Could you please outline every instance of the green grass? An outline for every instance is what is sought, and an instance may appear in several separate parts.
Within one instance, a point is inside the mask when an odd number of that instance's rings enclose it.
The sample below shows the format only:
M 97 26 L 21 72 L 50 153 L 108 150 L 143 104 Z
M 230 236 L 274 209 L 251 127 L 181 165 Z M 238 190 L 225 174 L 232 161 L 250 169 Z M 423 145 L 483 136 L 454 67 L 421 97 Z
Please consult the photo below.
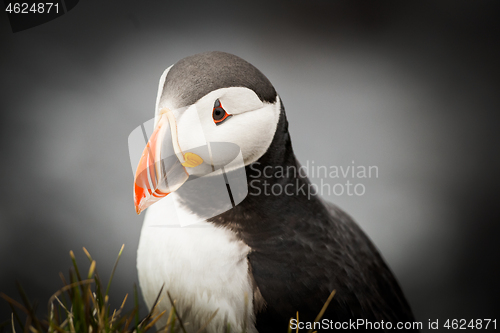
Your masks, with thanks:
M 108 282 L 105 286 L 99 276 L 96 266 L 96 262 L 85 248 L 82 249 L 89 261 L 89 268 L 82 272 L 77 264 L 74 252 L 70 251 L 72 267 L 67 278 L 60 272 L 60 277 L 63 283 L 63 287 L 51 296 L 47 305 L 47 314 L 41 319 L 36 314 L 36 304 L 30 302 L 22 286 L 18 283 L 17 285 L 22 302 L 17 301 L 1 292 L 0 296 L 8 302 L 12 310 L 11 320 L 0 324 L 0 333 L 10 326 L 12 333 L 46 333 L 138 333 L 149 332 L 186 333 L 183 321 L 177 314 L 175 303 L 170 294 L 166 291 L 167 301 L 172 305 L 169 314 L 165 311 L 159 312 L 157 307 L 164 288 L 160 291 L 152 309 L 144 318 L 140 318 L 137 287 L 134 285 L 134 301 L 132 310 L 125 312 L 125 305 L 128 299 L 128 293 L 124 298 L 119 308 L 112 309 L 109 300 L 109 292 L 117 265 L 122 254 L 124 245 L 120 250 Z M 335 294 L 335 289 L 322 308 L 315 321 L 319 321 Z M 163 316 L 167 317 L 166 325 L 158 330 L 154 324 Z M 198 332 L 202 332 L 217 313 L 217 309 L 207 322 L 203 324 Z M 226 332 L 231 332 L 229 325 Z M 289 326 L 288 333 L 293 332 Z M 297 311 L 297 320 L 299 315 Z
M 128 293 L 124 298 L 119 308 L 112 309 L 109 300 L 109 292 L 115 271 L 124 247 L 123 245 L 120 250 L 107 285 L 100 278 L 96 266 L 96 262 L 84 247 L 83 250 L 89 261 L 89 268 L 82 272 L 77 264 L 74 253 L 70 251 L 72 267 L 67 278 L 60 272 L 60 277 L 63 283 L 63 287 L 51 296 L 47 305 L 47 315 L 42 318 L 36 316 L 36 305 L 30 302 L 22 286 L 18 282 L 17 286 L 22 301 L 21 303 L 0 292 L 0 296 L 8 302 L 12 310 L 11 321 L 2 324 L 4 329 L 9 325 L 13 333 L 24 332 L 30 333 L 44 332 L 55 333 L 59 332 L 84 333 L 113 333 L 128 332 L 141 333 L 155 330 L 155 323 L 167 313 L 158 313 L 156 305 L 159 301 L 159 297 L 151 311 L 145 318 L 140 318 L 137 288 L 134 285 L 134 300 L 133 309 L 125 313 L 124 309 L 128 298 Z M 181 320 L 175 315 L 175 305 L 169 315 L 168 327 L 165 328 L 164 332 L 174 332 L 175 323 Z

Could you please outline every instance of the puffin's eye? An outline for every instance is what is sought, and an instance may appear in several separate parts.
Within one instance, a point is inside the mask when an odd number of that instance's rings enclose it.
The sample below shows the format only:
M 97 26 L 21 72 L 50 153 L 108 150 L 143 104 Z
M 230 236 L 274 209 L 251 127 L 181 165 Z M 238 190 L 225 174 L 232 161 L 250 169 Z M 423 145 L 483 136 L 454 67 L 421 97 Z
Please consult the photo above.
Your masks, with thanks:
M 232 117 L 232 115 L 227 113 L 223 108 L 221 102 L 217 99 L 214 104 L 212 116 L 215 124 L 218 125 L 222 124 L 225 120 L 231 117 Z

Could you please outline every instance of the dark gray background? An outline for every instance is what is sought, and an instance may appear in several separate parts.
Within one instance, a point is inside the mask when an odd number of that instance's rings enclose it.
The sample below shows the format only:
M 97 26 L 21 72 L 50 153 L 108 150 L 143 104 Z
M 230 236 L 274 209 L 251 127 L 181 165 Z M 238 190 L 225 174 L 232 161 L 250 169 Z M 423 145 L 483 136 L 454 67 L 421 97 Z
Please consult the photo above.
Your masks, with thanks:
M 0 14 L 0 103 L 1 111 L 0 290 L 15 297 L 15 279 L 21 281 L 30 296 L 39 300 L 43 310 L 50 295 L 60 287 L 58 272 L 70 268 L 68 250 L 74 250 L 83 265 L 82 245 L 92 253 L 106 279 L 122 243 L 126 246 L 112 289 L 112 300 L 118 304 L 137 279 L 135 257 L 143 216 L 135 216 L 132 198 L 133 175 L 129 164 L 127 137 L 134 128 L 153 116 L 158 80 L 164 69 L 185 56 L 208 50 L 221 50 L 239 55 L 257 66 L 274 84 L 286 106 L 294 148 L 300 162 L 313 161 L 317 165 L 377 165 L 380 178 L 363 181 L 367 189 L 365 196 L 328 196 L 357 220 L 381 251 L 399 279 L 418 320 L 457 318 L 491 318 L 500 314 L 499 218 L 498 171 L 499 79 L 499 1 L 382 2 L 348 1 L 332 3 L 328 1 L 234 2 L 152 1 L 114 1 L 81 1 L 71 12 L 49 23 L 13 35 L 5 13 Z M 0 322 L 9 318 L 11 312 L 0 299 Z

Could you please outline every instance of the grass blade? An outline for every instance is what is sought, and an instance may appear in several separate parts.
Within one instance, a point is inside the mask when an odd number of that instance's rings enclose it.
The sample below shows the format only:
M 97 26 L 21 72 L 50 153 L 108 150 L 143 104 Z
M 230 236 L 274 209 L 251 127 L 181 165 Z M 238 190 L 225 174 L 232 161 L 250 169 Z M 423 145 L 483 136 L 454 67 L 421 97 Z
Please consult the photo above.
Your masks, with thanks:
M 219 310 L 220 309 L 217 309 L 208 320 L 197 332 L 198 333 L 202 333 L 203 331 L 215 317 Z
M 124 248 L 124 244 L 123 244 L 120 250 L 117 258 L 112 271 L 109 281 L 107 286 L 105 295 L 107 296 L 109 293 L 109 291 L 114 274 L 120 258 L 122 254 Z
M 134 284 L 134 303 L 137 310 L 139 307 L 138 295 L 137 288 L 136 284 Z M 138 310 L 135 317 L 135 329 L 137 333 L 138 331 L 140 320 Z
M 317 317 L 315 318 L 314 322 L 319 322 L 326 310 L 334 296 L 336 292 L 334 289 L 323 306 Z M 312 332 L 312 329 L 311 329 L 307 332 L 310 333 Z M 298 312 L 297 315 L 298 317 Z
M 174 302 L 169 292 L 167 290 L 167 294 L 171 303 L 172 307 L 173 307 L 176 314 L 177 319 L 178 318 L 180 326 L 184 333 L 188 333 L 187 332 L 185 328 L 182 320 L 178 313 L 177 308 L 176 310 Z
M 90 262 L 92 263 L 93 260 L 90 254 L 86 248 L 84 247 L 83 246 L 83 250 Z
M 28 319 L 33 320 L 37 330 L 41 332 L 43 331 L 39 321 L 37 320 L 36 315 L 35 309 L 36 308 L 31 305 L 27 296 L 19 281 L 15 281 L 20 295 L 24 303 L 25 307 L 28 311 L 29 312 Z M 25 331 L 30 326 L 28 325 L 25 326 Z
M 82 280 L 80 275 L 79 270 L 77 265 L 75 256 L 72 250 L 70 250 L 70 256 L 78 279 L 80 281 Z

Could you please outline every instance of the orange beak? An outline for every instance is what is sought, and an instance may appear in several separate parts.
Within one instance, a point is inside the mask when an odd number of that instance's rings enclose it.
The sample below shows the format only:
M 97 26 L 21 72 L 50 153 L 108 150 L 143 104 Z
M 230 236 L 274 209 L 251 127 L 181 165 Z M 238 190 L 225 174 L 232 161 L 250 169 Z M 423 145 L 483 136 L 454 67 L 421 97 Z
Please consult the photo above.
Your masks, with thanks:
M 178 143 L 177 127 L 174 115 L 169 109 L 164 108 L 160 111 L 158 123 L 145 148 L 142 154 L 135 174 L 134 185 L 134 199 L 135 209 L 138 214 L 154 203 L 165 197 L 172 192 L 176 190 L 186 182 L 189 176 L 186 167 L 194 167 L 204 162 L 198 155 L 190 153 L 183 154 Z

